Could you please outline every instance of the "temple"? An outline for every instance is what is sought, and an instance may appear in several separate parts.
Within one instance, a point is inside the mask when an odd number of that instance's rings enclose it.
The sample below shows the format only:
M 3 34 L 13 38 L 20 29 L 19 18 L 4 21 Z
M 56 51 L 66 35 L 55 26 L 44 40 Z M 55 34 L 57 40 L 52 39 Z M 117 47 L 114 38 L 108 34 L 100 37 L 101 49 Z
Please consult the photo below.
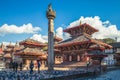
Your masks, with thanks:
M 20 58 L 21 58 L 22 62 L 23 62 L 24 68 L 28 69 L 29 67 L 30 61 L 32 60 L 35 65 L 36 66 L 37 66 L 37 62 L 35 61 L 39 60 L 41 63 L 41 65 L 46 65 L 47 55 L 45 51 L 43 51 L 43 49 L 46 45 L 47 47 L 47 45 L 31 39 L 27 39 L 25 40 L 24 40 L 19 43 L 22 48 L 15 53 L 16 56 Z
M 96 59 L 100 58 L 101 59 L 107 56 L 107 55 L 104 54 L 104 50 L 106 49 L 110 49 L 113 47 L 96 39 L 93 39 L 92 36 L 93 33 L 98 32 L 98 30 L 89 25 L 85 23 L 83 24 L 79 24 L 81 25 L 71 27 L 64 30 L 64 32 L 69 33 L 71 36 L 72 37 L 68 39 L 60 42 L 57 44 L 55 44 L 55 48 L 60 52 L 56 53 L 58 56 L 58 53 L 60 58 L 62 58 L 58 60 L 62 60 L 61 63 L 68 62 L 85 62 L 91 60 L 89 59 L 94 59 L 98 58 Z
M 14 44 L 13 46 L 10 42 L 10 44 L 6 46 L 7 47 L 3 49 L 4 54 L 3 58 L 4 56 L 4 60 L 6 64 L 6 68 L 10 68 L 10 64 L 9 66 L 10 62 L 14 61 L 13 60 L 14 48 Z M 3 46 L 3 45 L 2 44 L 2 46 Z

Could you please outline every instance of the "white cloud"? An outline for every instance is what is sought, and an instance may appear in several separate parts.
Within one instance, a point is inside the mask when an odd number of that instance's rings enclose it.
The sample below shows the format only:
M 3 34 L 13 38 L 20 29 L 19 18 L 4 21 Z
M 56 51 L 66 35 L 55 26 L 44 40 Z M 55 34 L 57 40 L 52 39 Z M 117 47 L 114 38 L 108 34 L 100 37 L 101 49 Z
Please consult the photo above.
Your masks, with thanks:
M 33 39 L 43 43 L 48 42 L 48 35 L 44 35 L 44 36 L 40 34 L 35 34 L 31 37 L 29 38 L 32 39 Z M 56 36 L 61 38 L 64 39 L 68 39 L 70 35 L 67 33 L 63 33 L 63 28 L 62 27 L 58 27 L 55 31 L 56 31 Z
M 0 36 L 2 36 L 6 34 L 19 34 L 26 33 L 28 34 L 33 33 L 31 34 L 35 33 L 36 33 L 41 30 L 40 27 L 33 27 L 31 23 L 27 23 L 29 24 L 24 24 L 21 26 L 11 25 L 5 24 L 0 27 Z
M 31 37 L 30 38 L 32 39 L 43 43 L 48 42 L 48 37 L 46 36 L 44 36 L 40 34 L 35 34 Z
M 10 44 L 12 45 L 15 45 L 17 43 L 11 42 L 3 42 L 1 44 L 0 42 L 0 46 L 2 44 L 4 44 L 5 46 Z
M 69 37 L 70 39 L 70 34 L 66 33 L 63 32 L 63 27 L 58 27 L 56 30 L 56 36 L 62 38 L 64 40 L 68 39 Z
M 83 16 L 81 17 L 77 20 L 71 23 L 70 24 L 68 27 L 69 28 L 70 27 L 74 27 L 79 25 L 81 20 L 82 25 L 84 23 L 86 23 L 99 30 L 100 31 L 95 33 L 94 32 L 93 37 L 99 39 L 107 38 L 111 38 L 115 39 L 115 37 L 117 37 L 119 42 L 120 40 L 120 30 L 118 30 L 116 25 L 112 25 L 108 20 L 103 22 L 103 20 L 102 22 L 99 16 L 91 17 L 86 17 L 84 18 Z
M 63 38 L 63 40 L 65 40 L 69 38 L 70 38 L 70 34 L 66 33 L 64 33 Z
M 59 38 L 63 38 L 63 28 L 62 27 L 58 27 L 56 30 L 56 36 L 61 37 Z

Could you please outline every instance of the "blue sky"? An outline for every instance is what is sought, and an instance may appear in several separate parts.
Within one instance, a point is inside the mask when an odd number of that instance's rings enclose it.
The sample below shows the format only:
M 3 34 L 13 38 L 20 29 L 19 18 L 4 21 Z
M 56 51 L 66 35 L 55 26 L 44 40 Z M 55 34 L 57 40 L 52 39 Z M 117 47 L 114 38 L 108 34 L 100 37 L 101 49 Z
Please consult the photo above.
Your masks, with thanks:
M 55 26 L 55 30 L 59 27 L 61 26 L 64 29 L 72 22 L 79 19 L 82 16 L 86 17 L 90 17 L 99 16 L 100 18 L 103 22 L 108 20 L 112 24 L 117 26 L 118 30 L 120 30 L 120 12 L 119 8 L 120 2 L 119 0 L 0 0 L 0 27 L 4 25 L 4 24 L 11 25 L 15 25 L 19 27 L 25 24 L 31 23 L 33 27 L 38 27 L 42 30 L 37 31 L 37 33 L 43 35 L 47 35 L 48 26 L 47 25 L 48 22 L 46 16 L 46 11 L 49 3 L 52 3 L 52 6 L 55 11 L 56 11 Z M 21 34 L 11 33 L 7 33 L 7 34 L 0 36 L 0 42 L 11 42 L 9 41 L 15 42 L 20 40 L 24 40 L 25 39 L 33 36 L 35 34 L 33 33 L 25 33 Z

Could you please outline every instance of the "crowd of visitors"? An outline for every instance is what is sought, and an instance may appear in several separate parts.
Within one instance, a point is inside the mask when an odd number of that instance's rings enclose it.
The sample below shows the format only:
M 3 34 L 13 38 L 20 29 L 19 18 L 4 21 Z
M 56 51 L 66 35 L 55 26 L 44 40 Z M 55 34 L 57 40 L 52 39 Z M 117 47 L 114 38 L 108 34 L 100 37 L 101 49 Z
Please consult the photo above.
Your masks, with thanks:
M 17 62 L 10 62 L 9 67 L 11 69 L 16 72 L 18 71 L 18 67 L 19 67 L 21 71 L 22 69 L 22 63 L 18 64 Z
M 21 72 L 23 68 L 23 63 L 22 62 L 18 64 L 17 62 L 10 62 L 9 67 L 11 69 L 15 72 L 19 71 L 18 70 L 18 67 Z M 34 64 L 32 60 L 29 65 L 30 73 L 31 75 L 33 72 Z M 39 72 L 40 74 L 40 65 L 41 67 L 40 61 L 37 61 L 38 74 Z

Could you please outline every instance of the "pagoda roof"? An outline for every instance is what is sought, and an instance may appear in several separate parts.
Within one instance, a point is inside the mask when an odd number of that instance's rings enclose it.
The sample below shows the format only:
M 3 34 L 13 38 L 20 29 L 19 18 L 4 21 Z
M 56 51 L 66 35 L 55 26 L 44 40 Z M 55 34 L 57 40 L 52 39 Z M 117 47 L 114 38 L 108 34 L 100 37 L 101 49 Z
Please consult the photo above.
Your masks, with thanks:
M 78 45 L 90 43 L 97 44 L 103 46 L 107 48 L 111 48 L 113 47 L 109 45 L 100 41 L 93 39 L 90 37 L 84 34 L 84 35 L 76 37 L 73 37 L 63 41 L 55 45 L 56 49 L 58 47 L 65 47 L 69 46 Z
M 30 48 L 26 47 L 28 48 L 24 48 L 16 52 L 15 55 L 25 55 L 36 56 L 40 56 L 46 53 L 46 52 L 43 51 L 39 49 L 35 48 Z
M 101 41 L 93 39 L 91 39 L 91 41 L 102 46 L 112 49 L 110 48 L 113 48 L 111 45 L 104 43 Z
M 12 49 L 8 48 L 7 47 L 4 51 L 5 53 L 8 52 L 12 52 Z
M 15 46 L 14 51 L 20 50 L 22 48 L 20 47 L 16 47 Z
M 35 56 L 40 56 L 44 53 L 41 54 L 39 51 L 39 53 L 29 52 L 18 52 L 14 54 L 17 55 L 22 55 Z
M 14 46 L 15 45 L 11 44 L 11 41 L 10 44 L 9 44 L 5 47 L 10 48 L 14 48 Z
M 4 54 L 3 58 L 4 57 L 5 58 L 11 58 L 11 54 L 10 53 Z
M 22 41 L 18 44 L 26 46 L 26 45 L 29 46 L 27 45 L 31 46 L 38 47 L 43 47 L 47 45 L 47 44 L 42 43 L 32 39 L 27 39 Z
M 63 46 L 67 46 L 80 44 L 89 43 L 90 42 L 89 38 L 88 38 L 85 36 L 80 36 L 78 37 L 73 37 L 63 41 L 55 45 L 56 47 Z
M 54 41 L 58 41 L 56 42 L 62 41 L 62 38 L 55 36 L 54 37 Z
M 85 33 L 84 29 L 87 27 L 89 31 L 90 29 L 92 33 L 90 35 L 95 32 L 98 32 L 98 30 L 86 23 L 85 23 L 77 26 L 75 26 L 71 27 L 64 30 L 62 31 L 69 33 L 71 33 L 71 31 L 78 30 L 81 28 L 83 28 L 82 32 L 83 30 Z
M 105 47 L 99 44 L 94 44 L 89 47 L 90 49 L 91 50 L 96 50 L 94 49 L 99 50 L 97 49 L 101 50 L 105 50 Z

